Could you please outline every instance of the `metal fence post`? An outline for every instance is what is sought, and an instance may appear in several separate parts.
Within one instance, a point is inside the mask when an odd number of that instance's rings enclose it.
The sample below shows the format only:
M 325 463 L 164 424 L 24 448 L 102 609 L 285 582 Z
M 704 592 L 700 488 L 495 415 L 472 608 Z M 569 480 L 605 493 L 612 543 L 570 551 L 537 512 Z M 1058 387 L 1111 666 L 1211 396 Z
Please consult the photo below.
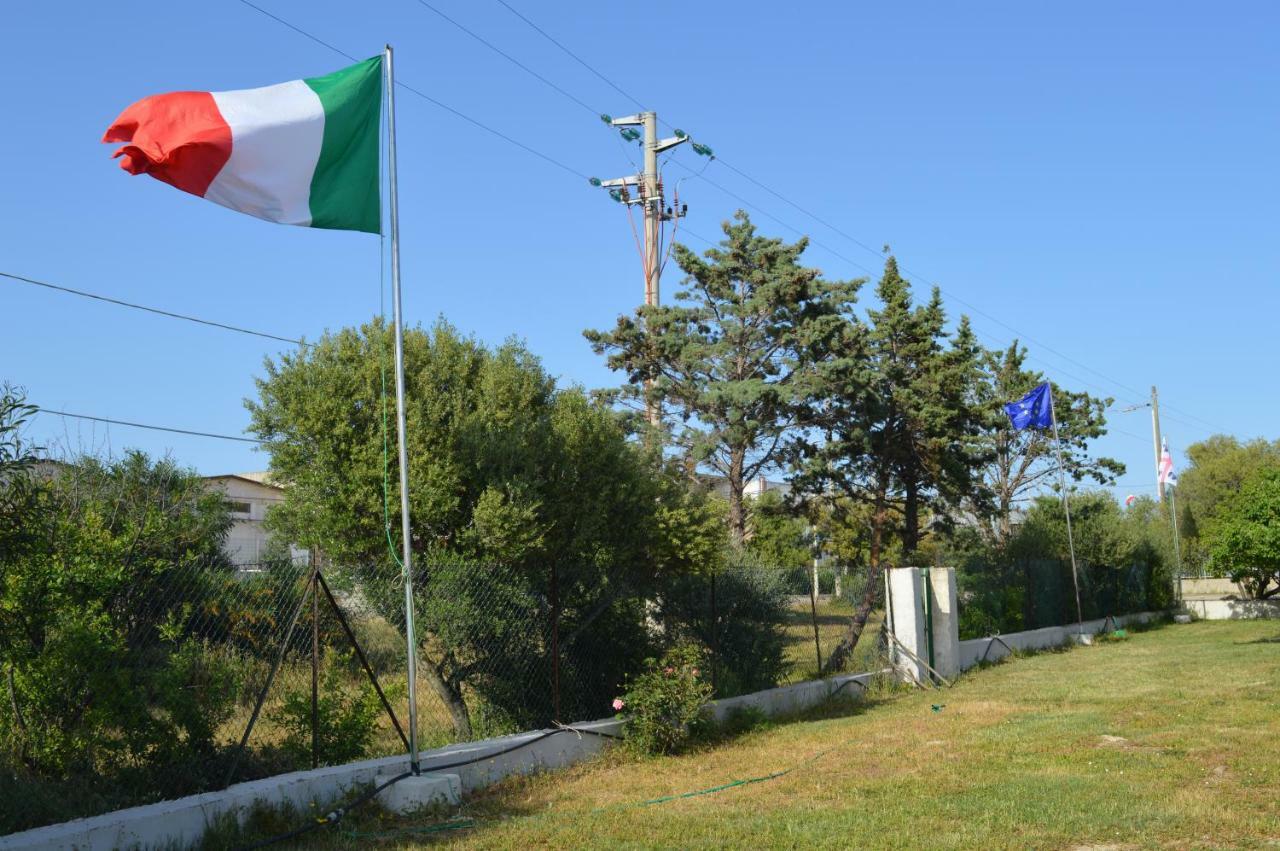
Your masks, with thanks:
M 550 587 L 552 621 L 551 628 L 552 685 L 552 699 L 553 721 L 557 723 L 563 723 L 561 713 L 560 655 L 559 640 L 560 610 L 557 565 L 553 562 L 551 566 Z
M 311 744 L 312 768 L 319 767 L 319 721 L 318 698 L 319 672 L 319 595 L 318 580 L 319 568 L 315 561 L 315 550 L 311 549 L 310 554 L 312 572 L 310 585 L 312 609 L 311 662 Z

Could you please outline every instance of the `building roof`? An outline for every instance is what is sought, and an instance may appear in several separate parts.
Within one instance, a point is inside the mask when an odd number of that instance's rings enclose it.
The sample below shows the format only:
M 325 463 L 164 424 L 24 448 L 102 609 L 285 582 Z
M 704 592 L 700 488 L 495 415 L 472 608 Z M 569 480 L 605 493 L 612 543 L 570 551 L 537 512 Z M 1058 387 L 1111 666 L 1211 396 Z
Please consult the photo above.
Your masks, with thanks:
M 273 482 L 269 471 L 253 471 L 249 472 L 232 473 L 212 475 L 203 477 L 206 481 L 232 479 L 237 479 L 279 490 L 284 490 L 281 487 Z

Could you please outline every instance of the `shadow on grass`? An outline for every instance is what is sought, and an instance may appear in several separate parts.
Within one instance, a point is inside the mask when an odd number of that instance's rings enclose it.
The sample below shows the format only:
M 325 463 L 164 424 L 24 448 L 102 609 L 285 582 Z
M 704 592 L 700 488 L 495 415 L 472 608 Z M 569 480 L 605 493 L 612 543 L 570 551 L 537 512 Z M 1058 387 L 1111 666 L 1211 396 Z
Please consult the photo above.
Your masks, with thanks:
M 1235 642 L 1238 644 L 1280 644 L 1280 634 L 1275 636 L 1255 639 L 1250 641 L 1242 642 Z

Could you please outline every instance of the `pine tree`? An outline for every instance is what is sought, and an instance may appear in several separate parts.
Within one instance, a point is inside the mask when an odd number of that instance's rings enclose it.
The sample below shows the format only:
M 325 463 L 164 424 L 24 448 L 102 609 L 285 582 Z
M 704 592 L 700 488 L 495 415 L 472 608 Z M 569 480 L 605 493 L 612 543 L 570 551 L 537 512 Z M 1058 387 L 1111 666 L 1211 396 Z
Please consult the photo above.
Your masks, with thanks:
M 902 278 L 895 258 L 890 256 L 876 291 L 881 307 L 868 311 L 867 323 L 847 315 L 838 354 L 823 365 L 823 377 L 827 390 L 815 421 L 821 429 L 794 442 L 793 454 L 798 470 L 793 483 L 799 491 L 828 499 L 838 523 L 866 522 L 864 507 L 869 507 L 868 583 L 842 640 L 827 663 L 830 670 L 838 670 L 858 640 L 878 596 L 883 557 L 894 532 L 898 532 L 904 557 L 911 557 L 919 543 L 921 511 L 957 504 L 972 488 L 972 470 L 980 417 L 975 407 L 979 349 L 967 321 L 963 318 L 949 343 L 940 293 L 935 289 L 928 304 L 913 305 L 909 283 Z
M 818 368 L 844 324 L 841 318 L 863 281 L 826 281 L 818 270 L 799 263 L 808 239 L 790 243 L 759 235 L 746 213 L 740 211 L 723 228 L 726 239 L 700 257 L 683 245 L 674 246 L 674 258 L 688 275 L 671 305 L 640 307 L 634 317 L 620 317 L 612 332 L 586 331 L 597 353 L 607 353 L 609 367 L 627 372 L 633 397 L 648 380 L 679 429 L 673 437 L 694 465 L 709 468 L 724 477 L 728 486 L 728 524 L 732 543 L 742 545 L 748 523 L 742 495 L 746 484 L 779 463 L 786 437 L 806 422 L 820 386 Z

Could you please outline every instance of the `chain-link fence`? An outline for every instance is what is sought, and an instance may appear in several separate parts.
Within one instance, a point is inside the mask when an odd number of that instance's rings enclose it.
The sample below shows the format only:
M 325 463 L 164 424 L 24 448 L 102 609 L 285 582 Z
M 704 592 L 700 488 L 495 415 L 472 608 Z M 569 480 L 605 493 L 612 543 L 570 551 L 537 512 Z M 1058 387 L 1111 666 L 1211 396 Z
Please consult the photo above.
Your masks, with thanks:
M 132 455 L 113 461 L 84 460 L 4 482 L 0 562 L 0 833 L 147 802 L 224 788 L 232 783 L 305 768 L 407 751 L 409 722 L 403 571 L 390 551 L 377 564 L 329 564 L 321 552 L 293 555 L 287 546 L 252 563 L 234 564 L 222 546 L 229 522 L 225 494 L 171 463 Z M 865 583 L 858 572 L 830 574 L 828 587 L 799 586 L 788 569 L 754 566 L 674 576 L 611 561 L 486 564 L 435 557 L 414 564 L 412 588 L 416 619 L 418 741 L 422 748 L 604 717 L 647 662 L 677 644 L 694 645 L 719 698 L 831 673 L 830 655 L 847 635 Z M 868 670 L 879 618 L 872 617 L 857 650 L 840 669 Z
M 1020 558 L 1001 563 L 971 561 L 957 570 L 961 639 L 977 638 L 997 634 L 1075 623 L 1077 619 L 1075 590 L 1070 561 L 1048 558 Z M 1175 582 L 1165 569 L 1151 563 L 1111 566 L 1081 562 L 1077 565 L 1081 613 L 1084 620 L 1166 608 L 1172 603 Z
M 91 554 L 41 586 L 63 596 L 25 664 L 9 664 L 5 742 L 3 832 L 154 800 L 222 788 L 231 783 L 319 765 L 405 752 L 408 719 L 403 580 L 395 563 L 354 568 L 304 556 L 237 565 L 208 551 L 168 562 L 151 553 L 119 575 L 119 553 Z M 650 580 L 638 588 L 615 579 L 641 573 L 607 564 L 514 566 L 434 561 L 414 566 L 418 667 L 418 733 L 421 748 L 608 716 L 631 676 L 676 642 L 699 646 L 717 696 L 731 696 L 830 673 L 825 666 L 861 599 L 860 574 L 842 576 L 842 596 L 795 595 L 786 570 L 754 567 Z M 874 614 L 845 670 L 865 670 L 875 652 L 879 617 Z

